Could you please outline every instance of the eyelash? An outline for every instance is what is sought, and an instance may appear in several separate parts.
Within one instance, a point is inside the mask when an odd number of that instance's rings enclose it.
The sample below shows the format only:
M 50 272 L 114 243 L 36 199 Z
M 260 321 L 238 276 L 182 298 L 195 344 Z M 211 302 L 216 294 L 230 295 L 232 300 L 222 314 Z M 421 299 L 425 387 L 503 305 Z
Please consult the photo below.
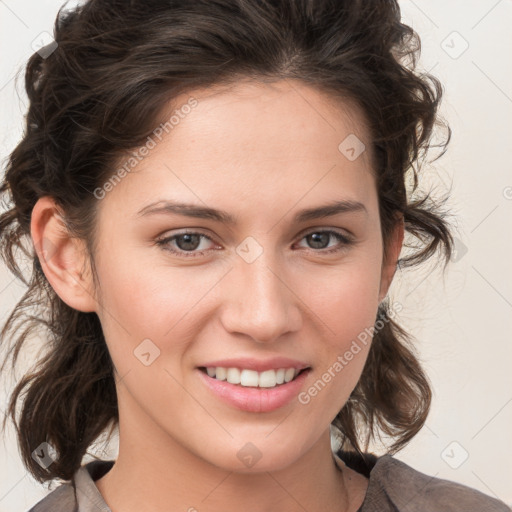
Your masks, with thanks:
M 162 247 L 166 250 L 174 254 L 188 258 L 193 258 L 202 256 L 206 251 L 194 252 L 170 249 L 171 248 L 165 246 L 177 238 L 184 235 L 189 234 L 199 235 L 213 242 L 213 240 L 208 236 L 202 233 L 193 231 L 185 231 L 174 235 L 160 239 L 155 242 L 157 246 Z M 318 234 L 325 233 L 333 235 L 339 242 L 342 242 L 341 246 L 329 249 L 307 249 L 310 251 L 316 252 L 324 255 L 339 252 L 345 249 L 354 243 L 353 239 L 345 235 L 333 230 L 315 230 L 307 233 L 302 236 L 301 240 L 312 234 Z

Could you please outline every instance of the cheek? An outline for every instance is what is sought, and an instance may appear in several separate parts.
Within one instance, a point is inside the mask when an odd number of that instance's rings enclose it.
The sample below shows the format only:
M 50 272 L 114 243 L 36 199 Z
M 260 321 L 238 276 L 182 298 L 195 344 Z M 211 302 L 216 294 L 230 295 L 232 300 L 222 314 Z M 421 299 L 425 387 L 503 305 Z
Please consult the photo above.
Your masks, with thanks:
M 337 279 L 325 281 L 322 294 L 318 287 L 316 293 L 309 295 L 313 304 L 312 308 L 318 315 L 317 325 L 323 325 L 324 336 L 319 351 L 321 363 L 318 367 L 316 379 L 299 399 L 302 404 L 313 404 L 331 419 L 336 415 L 346 402 L 359 380 L 365 364 L 371 344 L 378 306 L 378 284 L 375 273 L 367 268 L 352 266 L 349 272 L 338 272 Z
M 111 357 L 119 373 L 123 375 L 130 370 L 144 371 L 139 359 L 145 357 L 151 361 L 151 367 L 155 369 L 172 361 L 179 362 L 197 335 L 197 328 L 202 325 L 195 320 L 207 302 L 207 294 L 218 282 L 221 276 L 214 272 L 199 272 L 198 267 L 180 268 L 160 267 L 154 264 L 148 265 L 129 263 L 125 261 L 125 265 L 114 265 L 115 257 L 111 256 L 109 267 L 102 268 L 101 283 L 105 291 L 102 302 L 104 309 L 100 317 Z
M 331 339 L 344 340 L 356 336 L 361 330 L 374 324 L 378 306 L 378 295 L 380 283 L 380 267 L 368 261 L 361 260 L 357 263 L 349 262 L 330 272 L 318 273 L 313 281 L 309 280 L 303 292 L 307 303 L 325 324 Z
M 103 303 L 106 310 L 106 317 L 109 313 L 113 317 L 107 321 L 117 320 L 129 332 L 137 335 L 162 337 L 177 324 L 194 306 L 215 282 L 214 276 L 210 274 L 200 274 L 192 268 L 172 268 L 168 266 L 155 264 L 154 260 L 144 264 L 143 259 L 126 259 L 120 263 L 114 256 L 110 256 L 107 264 L 102 270 Z
M 371 255 L 367 258 L 362 257 L 356 262 L 347 260 L 347 264 L 336 269 L 329 277 L 325 276 L 315 280 L 315 286 L 310 286 L 307 294 L 308 304 L 318 317 L 315 321 L 317 326 L 321 325 L 324 335 L 320 350 L 322 363 L 317 375 L 318 381 L 303 400 L 311 399 L 325 387 L 326 393 L 322 392 L 317 403 L 322 405 L 330 415 L 334 416 L 344 404 L 360 378 L 371 344 L 378 306 L 378 292 L 380 281 L 380 267 L 370 261 Z

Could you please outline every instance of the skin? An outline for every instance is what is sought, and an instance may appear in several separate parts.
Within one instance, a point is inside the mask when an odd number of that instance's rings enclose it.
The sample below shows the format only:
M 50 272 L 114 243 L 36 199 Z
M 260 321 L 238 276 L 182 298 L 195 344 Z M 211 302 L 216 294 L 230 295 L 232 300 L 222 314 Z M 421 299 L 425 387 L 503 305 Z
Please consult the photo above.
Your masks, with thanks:
M 403 239 L 403 222 L 399 222 L 389 244 L 389 260 L 384 262 L 377 194 L 369 148 L 351 162 L 337 147 L 351 133 L 371 148 L 362 113 L 347 103 L 341 103 L 300 82 L 285 80 L 269 85 L 241 82 L 228 89 L 195 90 L 177 99 L 175 105 L 182 105 L 192 95 L 199 103 L 131 172 L 100 201 L 96 265 L 100 286 L 95 289 L 81 241 L 68 237 L 51 197 L 40 198 L 32 212 L 32 239 L 50 241 L 54 252 L 46 261 L 40 252 L 44 272 L 54 289 L 68 305 L 82 311 L 97 312 L 115 368 L 120 420 L 119 454 L 114 467 L 95 483 L 113 512 L 188 510 L 219 512 L 257 512 L 323 510 L 356 511 L 363 501 L 369 480 L 343 465 L 340 473 L 331 454 L 329 426 L 359 380 L 371 344 L 367 344 L 306 406 L 295 399 L 275 411 L 264 413 L 244 412 L 222 402 L 199 379 L 196 368 L 205 362 L 224 357 L 249 356 L 264 359 L 281 354 L 307 362 L 312 368 L 302 390 L 308 390 L 363 331 L 374 324 L 377 308 L 391 284 Z M 224 210 L 237 217 L 237 224 L 230 227 L 214 220 L 163 214 L 136 217 L 141 208 L 160 199 L 174 199 Z M 359 200 L 367 209 L 295 224 L 291 220 L 297 211 L 343 199 Z M 183 238 L 168 242 L 167 248 L 205 254 L 193 257 L 175 255 L 154 243 L 156 239 L 180 233 L 186 227 L 211 237 L 198 239 L 195 248 Z M 147 367 L 133 353 L 144 339 L 149 339 L 160 349 L 160 355 Z M 264 252 L 250 264 L 235 251 L 247 237 L 253 237 Z M 354 243 L 345 247 L 334 235 L 316 242 L 306 235 L 328 229 L 353 235 Z M 262 457 L 251 467 L 244 466 L 236 454 L 249 442 L 256 446 Z M 341 251 L 326 255 L 324 250 L 339 247 Z

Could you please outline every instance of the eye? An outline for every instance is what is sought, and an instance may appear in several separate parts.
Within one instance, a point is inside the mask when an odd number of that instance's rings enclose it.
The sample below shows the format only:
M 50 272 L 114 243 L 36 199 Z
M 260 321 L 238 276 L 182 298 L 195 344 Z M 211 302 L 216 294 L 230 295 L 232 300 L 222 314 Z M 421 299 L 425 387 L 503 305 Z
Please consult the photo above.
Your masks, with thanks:
M 178 256 L 189 257 L 198 257 L 204 255 L 208 248 L 203 247 L 203 250 L 196 251 L 201 245 L 201 240 L 204 239 L 213 242 L 213 240 L 208 236 L 199 232 L 189 231 L 185 231 L 171 236 L 156 240 L 155 244 Z M 307 239 L 309 244 L 313 244 L 312 250 L 321 254 L 328 254 L 342 251 L 350 245 L 353 244 L 353 240 L 349 237 L 337 231 L 331 230 L 317 230 L 306 233 L 300 240 Z M 327 250 L 323 245 L 334 237 L 339 242 L 336 246 Z
M 304 235 L 302 239 L 306 239 L 309 243 L 313 245 L 313 249 L 322 249 L 319 251 L 314 251 L 322 254 L 328 254 L 338 252 L 344 250 L 348 246 L 352 244 L 353 240 L 347 236 L 337 231 L 331 230 L 315 230 Z M 329 241 L 333 237 L 338 240 L 339 244 L 327 250 L 324 250 L 324 244 Z
M 173 253 L 187 257 L 195 257 L 203 255 L 204 251 L 193 252 L 200 246 L 201 239 L 205 239 L 212 242 L 211 238 L 201 233 L 190 231 L 179 233 L 156 241 L 156 244 Z M 178 250 L 168 246 L 173 242 L 178 248 Z

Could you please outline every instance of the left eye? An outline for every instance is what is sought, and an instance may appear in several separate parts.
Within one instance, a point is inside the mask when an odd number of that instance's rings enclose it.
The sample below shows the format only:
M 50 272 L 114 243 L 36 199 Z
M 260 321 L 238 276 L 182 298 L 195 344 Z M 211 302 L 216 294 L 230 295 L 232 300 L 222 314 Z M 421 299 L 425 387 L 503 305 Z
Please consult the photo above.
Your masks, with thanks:
M 318 247 L 318 245 L 323 245 L 323 243 L 333 237 L 340 243 L 333 248 L 328 250 L 322 250 L 321 253 L 329 253 L 336 252 L 340 251 L 352 243 L 352 239 L 336 231 L 330 230 L 324 230 L 322 231 L 314 231 L 307 234 L 302 239 L 309 239 L 310 243 L 314 244 L 314 249 L 326 249 L 323 247 Z
M 195 252 L 201 244 L 201 239 L 205 239 L 213 242 L 211 238 L 204 234 L 196 232 L 184 232 L 167 237 L 156 241 L 156 244 L 171 252 L 180 256 L 189 257 L 196 257 L 202 255 L 207 249 Z M 322 249 L 319 251 L 313 251 L 323 254 L 341 251 L 349 245 L 353 243 L 349 237 L 333 230 L 317 230 L 304 235 L 300 240 L 308 239 L 309 243 L 313 243 L 314 247 L 309 250 Z M 326 247 L 318 247 L 322 246 L 332 238 L 333 236 L 340 244 L 327 250 Z M 169 246 L 174 243 L 178 250 Z

